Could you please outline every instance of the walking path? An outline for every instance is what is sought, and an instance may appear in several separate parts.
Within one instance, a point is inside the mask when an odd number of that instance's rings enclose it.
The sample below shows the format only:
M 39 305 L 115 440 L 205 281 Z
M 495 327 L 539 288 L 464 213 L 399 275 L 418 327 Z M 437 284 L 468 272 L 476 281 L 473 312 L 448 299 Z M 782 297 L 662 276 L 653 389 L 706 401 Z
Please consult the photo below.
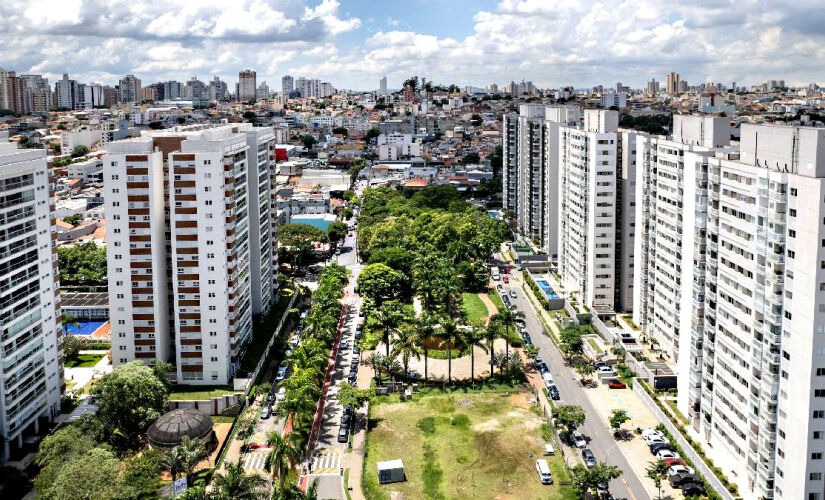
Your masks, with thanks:
M 496 306 L 493 302 L 489 297 L 488 293 L 478 293 L 478 296 L 485 305 L 488 311 L 488 315 L 485 321 L 489 321 L 490 317 L 491 317 L 499 312 Z

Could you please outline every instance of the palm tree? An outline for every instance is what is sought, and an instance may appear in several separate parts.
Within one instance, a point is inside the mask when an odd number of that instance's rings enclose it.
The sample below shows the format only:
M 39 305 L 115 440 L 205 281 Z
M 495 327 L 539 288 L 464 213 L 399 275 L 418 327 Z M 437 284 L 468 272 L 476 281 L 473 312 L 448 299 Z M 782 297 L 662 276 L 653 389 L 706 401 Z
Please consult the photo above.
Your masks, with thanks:
M 484 342 L 485 340 L 485 328 L 483 327 L 474 327 L 464 332 L 463 343 L 470 348 L 471 360 L 471 383 L 474 383 L 474 350 L 477 346 L 486 352 L 487 348 Z
M 305 494 L 296 483 L 289 483 L 279 489 L 273 490 L 271 500 L 317 500 L 317 480 L 315 480 L 308 488 Z
M 301 461 L 301 450 L 294 444 L 294 438 L 284 438 L 278 431 L 270 431 L 267 435 L 267 443 L 272 449 L 267 459 L 274 480 L 277 475 L 279 483 L 278 491 L 283 491 L 286 477 L 289 469 L 293 468 Z
M 411 324 L 403 324 L 391 341 L 392 347 L 392 356 L 395 357 L 401 356 L 404 374 L 406 377 L 408 373 L 408 366 L 410 358 L 413 357 L 420 360 L 420 350 L 417 341 L 416 332 Z
M 171 449 L 165 452 L 161 458 L 161 463 L 164 469 L 169 471 L 171 477 L 173 482 L 177 479 L 177 477 L 182 471 L 182 466 L 183 458 L 178 446 Z
M 183 436 L 181 444 L 174 448 L 178 451 L 180 458 L 180 467 L 181 471 L 186 473 L 187 485 L 192 487 L 192 476 L 198 464 L 208 456 L 202 442 L 198 440 L 190 438 L 189 436 Z
M 494 369 L 495 365 L 494 360 L 494 341 L 501 336 L 500 328 L 498 324 L 490 322 L 484 328 L 482 334 L 486 347 L 486 351 L 490 353 L 490 373 L 491 379 L 494 375 Z
M 424 380 L 428 381 L 428 359 L 429 343 L 435 335 L 437 330 L 437 323 L 434 317 L 430 314 L 426 312 L 417 320 L 417 341 L 424 355 Z
M 363 361 L 364 364 L 371 367 L 374 371 L 375 375 L 378 385 L 382 384 L 381 383 L 381 374 L 384 370 L 387 364 L 387 360 L 388 358 L 380 353 L 376 352 L 371 356 Z
M 495 322 L 501 325 L 504 330 L 504 334 L 503 336 L 505 343 L 506 356 L 509 357 L 509 342 L 511 330 L 515 331 L 516 325 L 518 322 L 523 321 L 525 316 L 523 312 L 506 308 L 500 311 L 490 319 L 491 322 Z
M 226 465 L 224 474 L 216 474 L 213 479 L 213 490 L 218 498 L 242 500 L 258 500 L 263 494 L 266 484 L 266 480 L 262 477 L 258 475 L 249 475 L 245 474 L 242 464 L 240 457 L 235 465 L 229 461 Z
M 59 318 L 59 320 L 62 325 L 64 333 L 68 333 L 68 328 L 74 326 L 72 327 L 78 328 L 80 324 L 77 316 L 67 313 L 62 313 Z
M 451 319 L 444 319 L 441 323 L 441 329 L 440 336 L 445 343 L 447 352 L 448 362 L 448 383 L 451 383 L 451 372 L 452 348 L 462 340 L 462 333 L 458 328 L 457 323 Z
M 397 301 L 390 301 L 385 303 L 375 311 L 374 317 L 380 327 L 383 331 L 382 341 L 385 345 L 386 349 L 386 356 L 389 357 L 390 353 L 390 336 L 391 332 L 396 330 L 403 320 L 403 314 L 401 306 Z

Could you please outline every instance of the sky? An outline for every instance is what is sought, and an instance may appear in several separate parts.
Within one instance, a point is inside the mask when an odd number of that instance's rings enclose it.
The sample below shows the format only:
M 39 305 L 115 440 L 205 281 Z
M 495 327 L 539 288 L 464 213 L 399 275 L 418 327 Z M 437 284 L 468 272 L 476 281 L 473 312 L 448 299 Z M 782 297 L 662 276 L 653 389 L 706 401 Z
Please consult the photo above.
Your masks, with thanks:
M 822 0 L 631 0 L 595 1 L 563 0 L 0 0 L 0 67 L 23 74 L 43 74 L 53 82 L 65 72 L 78 81 L 113 84 L 125 74 L 135 74 L 146 84 L 166 80 L 184 81 L 193 76 L 205 81 L 217 75 L 233 86 L 241 69 L 256 69 L 259 83 L 266 80 L 271 90 L 281 90 L 282 75 L 314 77 L 345 89 L 374 90 L 386 74 L 389 88 L 397 88 L 413 74 L 438 83 L 478 86 L 528 80 L 542 88 L 626 84 L 639 88 L 652 77 L 662 82 L 670 71 L 677 72 L 691 84 L 705 82 L 745 85 L 783 79 L 789 84 L 825 83 L 825 9 Z

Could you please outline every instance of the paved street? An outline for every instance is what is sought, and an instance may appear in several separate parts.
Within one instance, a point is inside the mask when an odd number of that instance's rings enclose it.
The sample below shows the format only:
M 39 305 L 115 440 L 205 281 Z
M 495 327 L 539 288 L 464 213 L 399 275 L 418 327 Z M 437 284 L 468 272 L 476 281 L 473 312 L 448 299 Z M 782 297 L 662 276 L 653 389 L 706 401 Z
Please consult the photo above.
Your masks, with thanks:
M 526 327 L 535 345 L 539 347 L 541 356 L 548 366 L 562 398 L 559 404 L 571 404 L 581 406 L 587 414 L 586 423 L 579 429 L 589 440 L 588 447 L 592 450 L 597 459 L 619 467 L 624 471 L 624 475 L 610 483 L 610 491 L 614 497 L 635 500 L 650 500 L 650 497 L 633 471 L 619 448 L 611 433 L 602 423 L 597 412 L 586 395 L 575 373 L 568 367 L 564 365 L 563 357 L 551 338 L 544 334 L 544 327 L 521 287 L 522 283 L 521 279 L 514 280 L 515 272 L 510 277 L 510 284 L 503 284 L 505 290 L 516 290 L 518 296 L 513 301 L 518 309 L 525 314 Z

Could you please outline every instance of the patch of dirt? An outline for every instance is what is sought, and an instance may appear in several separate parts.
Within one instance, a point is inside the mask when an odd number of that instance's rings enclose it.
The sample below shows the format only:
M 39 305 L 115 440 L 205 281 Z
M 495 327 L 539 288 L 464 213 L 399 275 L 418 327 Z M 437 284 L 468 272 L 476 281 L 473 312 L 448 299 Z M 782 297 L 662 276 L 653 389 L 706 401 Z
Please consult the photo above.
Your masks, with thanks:
M 406 498 L 403 494 L 403 493 L 396 491 L 390 491 L 389 494 L 390 500 L 406 500 Z
M 528 393 L 520 393 L 509 396 L 508 398 L 511 405 L 519 408 L 530 409 L 532 405 L 530 404 L 529 399 L 532 395 Z
M 469 399 L 461 399 L 456 401 L 457 405 L 463 408 L 467 408 L 473 405 L 473 401 Z
M 491 432 L 496 430 L 499 428 L 500 424 L 499 420 L 495 418 L 479 423 L 473 426 L 473 430 L 480 432 Z

